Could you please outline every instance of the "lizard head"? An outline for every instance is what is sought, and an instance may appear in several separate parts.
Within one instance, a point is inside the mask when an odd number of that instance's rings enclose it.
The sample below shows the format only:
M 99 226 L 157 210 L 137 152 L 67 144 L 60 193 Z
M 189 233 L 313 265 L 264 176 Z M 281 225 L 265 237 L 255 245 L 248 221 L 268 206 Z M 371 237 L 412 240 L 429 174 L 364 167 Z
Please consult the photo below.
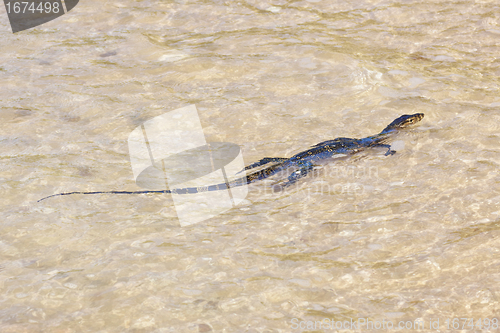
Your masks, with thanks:
M 403 115 L 396 119 L 383 130 L 383 132 L 387 132 L 390 131 L 403 129 L 408 127 L 418 122 L 423 119 L 424 115 L 423 113 L 415 113 L 417 114 L 409 115 Z

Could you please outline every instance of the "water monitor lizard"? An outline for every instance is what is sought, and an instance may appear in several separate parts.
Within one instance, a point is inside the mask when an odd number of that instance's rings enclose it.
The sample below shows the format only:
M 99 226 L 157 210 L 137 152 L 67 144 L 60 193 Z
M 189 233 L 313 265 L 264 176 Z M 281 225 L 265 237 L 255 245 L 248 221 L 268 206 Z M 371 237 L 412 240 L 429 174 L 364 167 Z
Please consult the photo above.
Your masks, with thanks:
M 280 186 L 284 187 L 289 186 L 308 174 L 314 168 L 315 162 L 330 158 L 337 154 L 352 155 L 362 151 L 368 148 L 379 147 L 387 148 L 385 155 L 393 155 L 396 151 L 392 150 L 390 145 L 386 143 L 388 139 L 401 130 L 407 128 L 423 119 L 424 113 L 417 113 L 412 115 L 402 115 L 389 124 L 386 128 L 379 133 L 375 135 L 360 139 L 344 138 L 343 137 L 318 143 L 311 148 L 301 152 L 289 158 L 275 157 L 266 157 L 257 162 L 245 167 L 244 170 L 249 170 L 270 163 L 275 163 L 265 168 L 229 182 L 200 187 L 181 188 L 169 190 L 120 191 L 71 192 L 59 193 L 42 198 L 37 202 L 56 196 L 80 194 L 138 194 L 161 193 L 188 194 L 222 190 L 233 187 L 241 186 L 265 179 L 277 173 L 293 167 L 297 169 L 289 175 L 287 181 Z

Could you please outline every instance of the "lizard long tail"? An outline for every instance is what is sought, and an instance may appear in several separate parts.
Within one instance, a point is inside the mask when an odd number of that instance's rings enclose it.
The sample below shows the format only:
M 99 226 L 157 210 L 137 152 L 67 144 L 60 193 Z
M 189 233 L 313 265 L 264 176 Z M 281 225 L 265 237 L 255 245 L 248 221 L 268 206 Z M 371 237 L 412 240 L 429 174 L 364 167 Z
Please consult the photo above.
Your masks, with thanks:
M 233 187 L 243 186 L 262 179 L 269 177 L 282 170 L 284 162 L 282 162 L 246 176 L 239 178 L 228 183 L 222 183 L 214 185 L 195 187 L 181 188 L 169 190 L 155 190 L 133 191 L 99 191 L 85 192 L 81 191 L 58 193 L 42 198 L 36 202 L 40 202 L 49 198 L 58 196 L 75 195 L 79 194 L 83 195 L 100 194 L 147 194 L 154 193 L 177 194 L 190 194 L 223 190 Z

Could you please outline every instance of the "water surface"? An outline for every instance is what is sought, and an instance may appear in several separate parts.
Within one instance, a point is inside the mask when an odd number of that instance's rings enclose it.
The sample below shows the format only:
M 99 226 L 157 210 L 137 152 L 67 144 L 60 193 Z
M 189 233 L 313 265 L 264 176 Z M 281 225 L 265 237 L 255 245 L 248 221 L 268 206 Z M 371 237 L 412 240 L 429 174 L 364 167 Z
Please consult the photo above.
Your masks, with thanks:
M 463 2 L 457 1 L 360 1 L 356 2 L 300 1 L 137 1 L 101 2 L 86 0 L 58 20 L 12 35 L 6 15 L 0 14 L 0 102 L 1 138 L 0 192 L 2 196 L 0 243 L 0 331 L 7 332 L 290 332 L 293 319 L 315 321 L 366 318 L 381 321 L 407 321 L 439 319 L 442 331 L 448 318 L 492 318 L 500 313 L 499 290 L 500 116 L 500 6 L 494 1 Z M 288 157 L 319 142 L 338 137 L 365 137 L 379 132 L 399 114 L 426 113 L 420 125 L 394 139 L 397 154 L 386 157 L 383 149 L 328 165 L 282 194 L 269 191 L 271 181 L 250 185 L 247 203 L 202 223 L 181 229 L 169 195 L 57 197 L 37 204 L 38 199 L 62 191 L 137 190 L 130 167 L 127 144 L 128 133 L 148 119 L 190 104 L 196 104 L 208 142 L 231 142 L 239 145 L 248 164 L 265 157 Z

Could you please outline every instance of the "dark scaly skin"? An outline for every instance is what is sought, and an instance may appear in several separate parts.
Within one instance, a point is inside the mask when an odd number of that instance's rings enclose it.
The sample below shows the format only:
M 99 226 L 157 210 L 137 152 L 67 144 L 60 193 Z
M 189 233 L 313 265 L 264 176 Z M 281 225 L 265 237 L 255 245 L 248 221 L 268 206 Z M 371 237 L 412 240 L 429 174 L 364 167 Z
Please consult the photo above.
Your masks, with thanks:
M 159 193 L 186 194 L 200 193 L 210 191 L 216 191 L 246 185 L 269 177 L 279 172 L 292 167 L 298 168 L 298 170 L 292 173 L 281 187 L 285 187 L 294 183 L 299 179 L 307 175 L 314 167 L 314 162 L 330 158 L 335 155 L 342 154 L 347 156 L 355 154 L 368 148 L 380 147 L 387 148 L 385 155 L 392 155 L 396 153 L 386 142 L 391 136 L 423 119 L 424 113 L 417 113 L 412 115 L 404 115 L 396 119 L 390 124 L 380 133 L 372 136 L 360 139 L 344 138 L 338 138 L 322 142 L 315 145 L 311 148 L 295 155 L 290 158 L 264 158 L 257 162 L 245 167 L 244 171 L 251 169 L 273 162 L 275 164 L 230 182 L 200 187 L 184 188 L 168 190 L 122 191 L 73 192 L 59 193 L 38 200 L 38 202 L 51 197 L 78 194 L 136 194 Z

